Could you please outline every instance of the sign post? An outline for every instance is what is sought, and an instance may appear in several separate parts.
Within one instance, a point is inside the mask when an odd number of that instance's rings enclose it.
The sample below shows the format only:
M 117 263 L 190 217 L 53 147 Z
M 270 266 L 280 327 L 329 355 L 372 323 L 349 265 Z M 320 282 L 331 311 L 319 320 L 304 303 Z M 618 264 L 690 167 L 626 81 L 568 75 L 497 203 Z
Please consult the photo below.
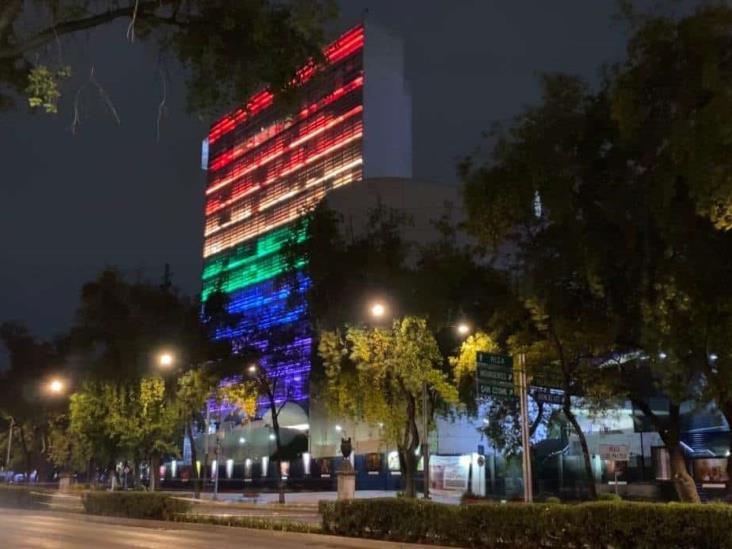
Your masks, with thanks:
M 524 478 L 524 501 L 530 504 L 533 500 L 533 493 L 532 472 L 530 450 L 527 384 L 525 362 L 525 353 L 519 354 L 519 379 L 520 403 L 522 431 L 522 455 Z
M 523 353 L 519 355 L 518 382 L 518 388 L 514 379 L 513 358 L 509 356 L 483 352 L 478 352 L 476 358 L 477 399 L 489 398 L 498 399 L 519 399 L 521 420 L 522 460 L 522 466 L 524 490 L 524 501 L 528 503 L 533 502 L 532 472 L 531 467 L 529 433 L 527 383 L 525 367 L 525 357 Z
M 625 444 L 599 444 L 599 452 L 600 458 L 604 460 L 613 461 L 615 466 L 618 462 L 629 461 L 629 445 Z M 614 485 L 616 496 L 619 491 L 618 487 L 619 486 L 617 465 L 614 468 Z

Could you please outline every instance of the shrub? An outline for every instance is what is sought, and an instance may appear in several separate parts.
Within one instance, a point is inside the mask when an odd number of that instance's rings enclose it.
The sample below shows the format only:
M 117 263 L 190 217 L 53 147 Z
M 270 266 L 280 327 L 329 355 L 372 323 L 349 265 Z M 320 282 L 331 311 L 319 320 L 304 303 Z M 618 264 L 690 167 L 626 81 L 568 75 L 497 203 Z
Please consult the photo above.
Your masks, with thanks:
M 481 496 L 474 494 L 471 492 L 464 492 L 460 499 L 461 503 L 472 503 L 479 502 L 484 501 L 482 502 L 493 501 L 489 497 L 485 496 Z
M 600 493 L 597 497 L 598 502 L 599 501 L 622 501 L 622 497 L 617 494 L 613 493 Z
M 190 503 L 164 494 L 137 492 L 88 492 L 82 495 L 82 502 L 86 513 L 91 514 L 165 520 L 171 520 L 178 514 L 186 513 L 192 508 Z
M 180 522 L 206 524 L 235 527 L 252 528 L 267 530 L 292 532 L 299 533 L 319 533 L 323 530 L 319 524 L 282 520 L 273 520 L 265 518 L 260 518 L 248 516 L 230 516 L 187 514 L 183 515 L 179 514 L 174 516 L 173 521 Z
M 559 504 L 561 503 L 561 499 L 557 497 L 553 496 L 550 496 L 545 498 L 544 503 L 547 504 Z
M 39 509 L 45 507 L 44 503 L 49 498 L 46 494 L 30 487 L 20 486 L 0 486 L 0 507 L 7 507 L 27 509 Z
M 320 503 L 324 532 L 345 535 L 406 542 L 422 542 L 470 547 L 561 547 L 666 548 L 732 548 L 732 530 L 728 527 L 732 519 L 732 510 L 729 506 L 681 504 L 670 506 L 662 504 L 621 502 L 593 502 L 578 504 L 478 504 L 463 506 L 453 506 L 422 501 L 409 501 L 396 499 L 325 502 Z

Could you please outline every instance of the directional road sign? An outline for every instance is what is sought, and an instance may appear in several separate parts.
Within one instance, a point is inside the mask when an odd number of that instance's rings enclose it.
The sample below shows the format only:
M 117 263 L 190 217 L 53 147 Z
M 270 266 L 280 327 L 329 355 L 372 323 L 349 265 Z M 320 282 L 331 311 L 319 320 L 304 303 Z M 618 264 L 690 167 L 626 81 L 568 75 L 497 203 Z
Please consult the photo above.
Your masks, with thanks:
M 529 392 L 537 402 L 541 402 L 551 404 L 563 404 L 564 400 L 564 393 L 549 387 L 539 386 L 532 385 L 529 389 Z
M 511 356 L 482 352 L 478 352 L 476 358 L 476 370 L 477 392 L 479 398 L 514 398 L 516 395 L 514 384 L 513 369 L 513 361 Z

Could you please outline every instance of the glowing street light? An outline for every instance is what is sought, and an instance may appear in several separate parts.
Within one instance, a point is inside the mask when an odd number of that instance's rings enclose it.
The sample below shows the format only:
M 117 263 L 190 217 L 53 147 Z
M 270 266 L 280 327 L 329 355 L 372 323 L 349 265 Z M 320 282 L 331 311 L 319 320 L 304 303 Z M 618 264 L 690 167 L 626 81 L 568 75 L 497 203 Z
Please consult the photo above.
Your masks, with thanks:
M 376 318 L 381 318 L 386 314 L 386 308 L 381 302 L 377 302 L 371 305 L 370 311 L 372 316 Z
M 255 364 L 251 364 L 247 369 L 250 374 L 255 374 L 257 371 L 257 367 Z
M 342 431 L 342 427 L 339 425 L 335 425 L 335 429 L 337 432 L 341 432 Z
M 159 365 L 164 368 L 168 368 L 172 366 L 174 362 L 174 357 L 171 353 L 165 352 L 160 354 L 158 361 Z
M 61 380 L 56 378 L 50 381 L 48 385 L 48 388 L 51 393 L 55 395 L 59 395 L 63 393 L 65 388 L 65 383 Z
M 458 324 L 456 328 L 459 335 L 464 336 L 468 335 L 470 332 L 470 327 L 467 323 L 463 322 L 462 322 Z

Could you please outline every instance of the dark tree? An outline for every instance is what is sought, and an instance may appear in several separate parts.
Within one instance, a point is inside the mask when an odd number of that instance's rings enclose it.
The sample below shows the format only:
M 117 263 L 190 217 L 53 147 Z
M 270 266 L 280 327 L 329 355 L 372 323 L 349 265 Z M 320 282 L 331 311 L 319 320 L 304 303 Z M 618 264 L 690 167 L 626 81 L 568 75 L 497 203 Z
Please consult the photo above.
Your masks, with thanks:
M 14 97 L 26 95 L 31 106 L 57 113 L 59 99 L 64 95 L 76 96 L 85 83 L 113 109 L 111 101 L 96 77 L 93 68 L 87 67 L 68 65 L 66 59 L 73 37 L 120 20 L 127 22 L 126 37 L 131 43 L 137 40 L 153 42 L 162 59 L 171 58 L 184 66 L 188 81 L 188 105 L 192 111 L 206 113 L 242 103 L 261 83 L 270 84 L 274 90 L 291 91 L 297 69 L 319 55 L 323 39 L 323 23 L 335 14 L 334 5 L 330 0 L 295 0 L 280 2 L 265 0 L 110 0 L 5 0 L 0 7 L 0 106 L 10 107 Z M 73 77 L 76 73 L 84 75 L 80 80 Z

